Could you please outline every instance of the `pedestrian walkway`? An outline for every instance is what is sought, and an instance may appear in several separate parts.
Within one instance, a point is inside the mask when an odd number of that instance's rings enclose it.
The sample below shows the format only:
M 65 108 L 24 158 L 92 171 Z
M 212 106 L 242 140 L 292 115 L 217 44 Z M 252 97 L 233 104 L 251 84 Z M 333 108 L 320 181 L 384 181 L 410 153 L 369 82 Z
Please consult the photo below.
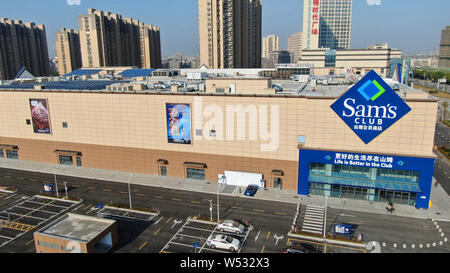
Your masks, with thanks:
M 283 202 L 306 205 L 315 206 L 324 206 L 326 199 L 322 196 L 308 196 L 298 195 L 296 191 L 292 190 L 268 189 L 260 189 L 254 197 L 245 197 L 238 189 L 233 190 L 229 187 L 218 187 L 217 182 L 211 181 L 212 182 L 189 179 L 123 172 L 116 171 L 76 167 L 28 161 L 7 159 L 2 158 L 0 161 L 0 168 L 7 168 L 35 172 L 46 173 L 92 179 L 103 180 L 113 182 L 127 183 L 128 181 L 132 184 L 198 192 L 202 192 L 210 194 L 217 194 L 242 197 L 270 201 Z M 441 221 L 450 221 L 450 198 L 439 184 L 437 187 L 433 186 L 431 190 L 431 196 L 432 206 L 428 209 L 418 209 L 412 206 L 398 204 L 394 204 L 395 208 L 394 215 L 408 217 Z M 386 214 L 386 203 L 359 200 L 335 198 L 330 197 L 328 200 L 328 207 L 330 208 L 371 213 Z
M 324 219 L 325 211 L 324 207 L 309 205 L 306 208 L 305 214 L 301 228 L 302 232 L 306 232 L 318 234 L 323 234 Z

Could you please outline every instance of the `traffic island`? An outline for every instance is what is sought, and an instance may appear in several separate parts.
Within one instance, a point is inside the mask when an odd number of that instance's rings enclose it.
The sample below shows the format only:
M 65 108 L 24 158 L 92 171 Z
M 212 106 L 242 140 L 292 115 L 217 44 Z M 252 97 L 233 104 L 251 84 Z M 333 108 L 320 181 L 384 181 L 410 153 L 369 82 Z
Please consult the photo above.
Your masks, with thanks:
M 18 190 L 13 186 L 10 187 L 0 186 L 0 192 L 7 193 L 16 193 Z
M 326 236 L 325 238 L 321 235 L 311 233 L 290 231 L 288 234 L 288 237 L 296 238 L 301 239 L 305 239 L 314 241 L 327 244 L 340 245 L 349 246 L 358 248 L 362 248 L 366 249 L 368 245 L 364 242 L 353 239 L 347 239 L 338 237 Z

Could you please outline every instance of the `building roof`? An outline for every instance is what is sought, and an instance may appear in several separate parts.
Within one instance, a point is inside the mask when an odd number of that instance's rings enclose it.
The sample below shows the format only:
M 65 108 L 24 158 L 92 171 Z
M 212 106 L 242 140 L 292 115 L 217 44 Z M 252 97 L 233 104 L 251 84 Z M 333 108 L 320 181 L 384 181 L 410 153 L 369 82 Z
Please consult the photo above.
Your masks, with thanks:
M 47 235 L 64 239 L 74 240 L 79 241 L 88 242 L 95 238 L 105 230 L 115 223 L 116 221 L 112 220 L 77 214 L 68 213 L 54 222 L 48 225 L 37 232 L 36 233 L 43 235 Z
M 79 69 L 74 71 L 73 71 L 63 76 L 66 76 L 64 77 L 73 76 L 77 76 L 92 75 L 97 74 L 103 70 L 104 69 Z
M 38 82 L 27 82 L 23 83 L 15 82 L 3 85 L 0 85 L 0 89 L 35 89 L 35 86 L 42 86 L 46 89 L 57 90 L 104 90 L 108 86 L 115 83 L 127 83 L 130 81 L 123 81 L 101 80 L 84 80 L 82 81 L 60 81 Z
M 118 74 L 124 77 L 130 78 L 141 77 L 150 76 L 155 69 L 128 69 Z

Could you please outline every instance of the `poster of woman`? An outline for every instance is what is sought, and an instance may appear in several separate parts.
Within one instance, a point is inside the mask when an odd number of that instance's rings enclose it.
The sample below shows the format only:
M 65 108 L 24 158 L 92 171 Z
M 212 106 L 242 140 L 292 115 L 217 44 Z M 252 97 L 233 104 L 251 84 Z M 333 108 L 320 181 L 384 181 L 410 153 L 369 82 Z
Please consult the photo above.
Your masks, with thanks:
M 191 144 L 191 129 L 190 110 L 190 106 L 187 104 L 166 104 L 167 123 L 168 137 L 168 142 L 170 143 Z
M 34 133 L 49 134 L 51 133 L 50 126 L 49 114 L 48 109 L 48 104 L 46 99 L 30 99 L 31 117 L 32 117 L 33 129 Z

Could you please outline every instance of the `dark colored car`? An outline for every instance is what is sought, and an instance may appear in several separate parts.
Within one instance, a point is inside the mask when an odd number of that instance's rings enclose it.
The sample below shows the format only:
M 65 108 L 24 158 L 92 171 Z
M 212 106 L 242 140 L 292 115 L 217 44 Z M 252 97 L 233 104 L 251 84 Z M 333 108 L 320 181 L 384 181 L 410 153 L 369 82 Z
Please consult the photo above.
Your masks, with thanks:
M 256 185 L 248 185 L 248 186 L 245 191 L 244 194 L 247 196 L 254 196 L 256 193 L 259 187 Z
M 282 253 L 318 253 L 321 251 L 319 251 L 313 246 L 307 244 L 292 242 L 291 240 L 290 244 L 288 244 L 286 248 L 283 249 Z

